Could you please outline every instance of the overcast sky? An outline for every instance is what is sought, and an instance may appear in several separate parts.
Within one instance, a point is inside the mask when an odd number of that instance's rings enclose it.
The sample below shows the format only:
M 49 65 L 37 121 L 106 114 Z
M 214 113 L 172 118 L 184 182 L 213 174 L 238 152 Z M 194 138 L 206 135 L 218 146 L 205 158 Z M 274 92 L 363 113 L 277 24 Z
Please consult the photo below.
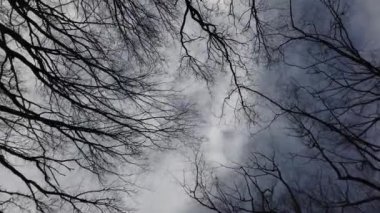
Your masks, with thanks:
M 223 117 L 219 117 L 224 99 L 231 83 L 231 76 L 227 73 L 222 73 L 216 77 L 215 85 L 208 87 L 204 82 L 194 79 L 186 75 L 178 73 L 179 62 L 178 58 L 180 47 L 173 45 L 167 54 L 172 54 L 169 58 L 167 68 L 178 90 L 182 90 L 185 97 L 193 103 L 199 111 L 202 122 L 198 132 L 206 138 L 201 144 L 201 148 L 208 163 L 221 163 L 238 162 L 243 159 L 245 154 L 255 149 L 274 149 L 282 151 L 296 149 L 296 142 L 286 134 L 284 128 L 287 124 L 279 122 L 263 132 L 252 137 L 251 133 L 258 127 L 249 127 L 235 118 L 234 110 L 227 108 L 224 112 Z M 151 157 L 150 171 L 141 176 L 139 183 L 143 188 L 134 200 L 137 205 L 137 213 L 207 213 L 212 212 L 201 206 L 189 198 L 179 184 L 188 173 L 191 168 L 192 153 L 188 146 L 183 145 L 179 150 L 158 152 Z M 355 5 L 352 5 L 353 11 L 351 28 L 352 35 L 358 46 L 364 50 L 368 50 L 380 53 L 380 0 L 357 0 Z M 290 80 L 285 78 L 294 77 L 298 75 L 279 75 L 272 73 L 264 67 L 254 67 L 256 73 L 255 86 L 275 97 L 278 88 L 274 87 L 279 80 Z M 15 181 L 9 178 L 0 180 L 5 184 Z M 307 3 L 303 3 L 304 8 L 308 8 Z
M 243 148 L 250 147 L 248 143 L 255 143 L 248 139 L 248 134 L 244 127 L 233 119 L 231 111 L 221 119 L 216 116 L 226 91 L 229 81 L 229 76 L 223 78 L 219 78 L 214 88 L 211 92 L 201 83 L 197 83 L 193 81 L 181 84 L 187 87 L 186 92 L 191 99 L 196 102 L 202 111 L 202 115 L 206 122 L 205 127 L 205 134 L 209 140 L 203 144 L 207 159 L 213 161 L 224 162 L 238 160 Z M 148 191 L 143 191 L 137 199 L 140 201 L 140 208 L 137 213 L 151 213 L 155 212 L 166 213 L 203 213 L 211 212 L 206 209 L 197 205 L 185 195 L 184 191 L 175 179 L 183 177 L 183 171 L 190 167 L 182 153 L 176 152 L 165 152 L 152 166 L 153 172 L 148 175 L 145 183 L 152 189 Z M 353 23 L 355 23 L 352 30 L 354 38 L 363 49 L 374 50 L 380 52 L 380 26 L 379 22 L 380 18 L 380 2 L 377 0 L 365 0 L 363 1 L 357 1 L 354 7 Z M 270 132 L 261 138 L 262 144 L 272 144 L 267 141 L 276 141 L 272 138 L 281 137 L 282 141 L 286 136 L 280 126 L 270 129 Z M 265 73 L 265 70 L 259 69 L 262 73 L 258 75 L 259 79 L 257 83 L 270 87 L 274 80 L 272 75 Z M 186 81 L 187 77 L 181 80 Z M 265 88 L 269 91 L 272 88 Z

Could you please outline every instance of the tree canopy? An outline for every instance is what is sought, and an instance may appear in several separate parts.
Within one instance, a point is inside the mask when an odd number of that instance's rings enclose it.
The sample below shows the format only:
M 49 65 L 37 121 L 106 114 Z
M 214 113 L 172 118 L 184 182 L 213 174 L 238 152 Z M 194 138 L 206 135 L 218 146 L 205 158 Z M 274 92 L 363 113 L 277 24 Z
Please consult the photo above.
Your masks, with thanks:
M 169 81 L 176 74 L 168 70 L 167 61 L 175 57 L 172 69 L 195 77 L 210 88 L 216 84 L 218 76 L 228 76 L 229 87 L 224 99 L 221 115 L 228 108 L 254 132 L 241 162 L 221 166 L 232 175 L 223 176 L 208 166 L 201 151 L 195 153 L 193 179 L 181 185 L 187 194 L 199 204 L 214 212 L 374 212 L 380 205 L 379 163 L 380 67 L 376 48 L 369 48 L 355 26 L 358 13 L 355 1 L 325 0 L 310 1 L 292 0 L 227 0 L 219 1 L 187 0 L 2 0 L 0 11 L 0 171 L 5 177 L 0 184 L 0 211 L 36 212 L 120 212 L 133 211 L 126 200 L 137 190 L 132 178 L 145 164 L 151 150 L 171 149 L 181 141 L 194 143 L 203 136 L 196 129 L 201 120 L 193 107 Z M 282 143 L 275 148 L 260 149 L 254 146 L 257 140 L 267 140 L 261 136 L 279 128 L 286 129 L 287 135 Z

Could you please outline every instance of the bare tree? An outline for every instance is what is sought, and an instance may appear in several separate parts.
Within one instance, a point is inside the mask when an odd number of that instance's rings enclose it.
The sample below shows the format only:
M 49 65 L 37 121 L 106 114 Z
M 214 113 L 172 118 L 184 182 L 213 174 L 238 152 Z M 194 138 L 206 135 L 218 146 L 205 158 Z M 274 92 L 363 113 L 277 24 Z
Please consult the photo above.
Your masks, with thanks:
M 279 166 L 276 162 L 274 156 L 268 157 L 260 153 L 252 153 L 247 164 L 236 164 L 229 166 L 209 167 L 203 157 L 198 153 L 194 162 L 194 184 L 186 182 L 182 185 L 188 195 L 200 204 L 205 207 L 216 212 L 226 212 L 230 213 L 243 212 L 249 212 L 253 213 L 262 212 L 283 212 L 287 210 L 291 212 L 301 212 L 301 202 L 300 197 L 295 190 L 291 186 L 283 175 Z M 220 170 L 224 170 L 231 175 L 226 175 L 220 176 Z
M 171 101 L 175 96 L 168 86 L 162 85 L 162 56 L 159 50 L 165 36 L 175 27 L 171 24 L 176 15 L 175 4 L 166 1 L 108 0 L 104 1 L 82 0 L 59 0 L 55 1 L 25 0 L 2 0 L 0 10 L 0 161 L 1 168 L 0 203 L 0 211 L 24 212 L 34 211 L 43 212 L 123 212 L 131 209 L 123 202 L 136 190 L 130 177 L 135 171 L 132 166 L 143 166 L 146 150 L 168 148 L 185 134 L 191 123 L 184 122 L 188 111 L 186 104 Z
M 140 166 L 146 150 L 154 148 L 166 148 L 185 133 L 190 124 L 186 122 L 188 108 L 182 103 L 170 102 L 174 94 L 166 86 L 161 84 L 164 40 L 165 35 L 177 38 L 182 48 L 181 70 L 190 70 L 210 84 L 219 71 L 231 77 L 231 88 L 226 97 L 223 107 L 234 101 L 235 112 L 241 112 L 250 125 L 262 125 L 261 106 L 269 108 L 273 116 L 269 125 L 278 120 L 285 120 L 302 148 L 302 152 L 292 152 L 290 156 L 297 162 L 307 160 L 313 163 L 312 170 L 320 172 L 317 178 L 308 173 L 302 174 L 313 180 L 312 186 L 290 180 L 293 171 L 286 169 L 269 153 L 255 153 L 248 163 L 231 168 L 241 178 L 235 185 L 224 184 L 215 176 L 210 176 L 211 185 L 204 178 L 200 161 L 196 160 L 195 188 L 184 186 L 189 194 L 203 205 L 217 212 L 330 211 L 372 210 L 379 205 L 379 93 L 379 61 L 368 51 L 360 49 L 352 36 L 350 3 L 337 0 L 323 0 L 304 3 L 299 1 L 219 1 L 215 2 L 198 0 L 169 1 L 159 0 L 140 1 L 134 0 L 80 0 L 64 1 L 16 0 L 8 1 L 2 0 L 0 11 L 0 66 L 0 128 L 0 161 L 1 167 L 14 182 L 13 186 L 0 185 L 0 208 L 22 211 L 34 209 L 40 212 L 65 211 L 124 211 L 123 194 L 132 194 L 134 187 L 120 164 Z M 300 74 L 292 81 L 279 82 L 279 95 L 265 93 L 266 89 L 255 86 L 255 77 L 258 67 L 278 71 L 297 70 Z M 82 179 L 74 176 L 85 177 L 94 184 L 82 184 Z M 316 21 L 314 15 L 321 15 Z
M 306 187 L 305 183 L 285 179 L 297 170 L 284 169 L 267 153 L 254 154 L 248 165 L 242 164 L 232 170 L 234 174 L 241 175 L 240 185 L 231 182 L 224 186 L 213 177 L 208 183 L 200 174 L 198 161 L 195 171 L 195 187 L 184 186 L 189 195 L 205 206 L 217 212 L 321 212 L 340 212 L 375 211 L 380 206 L 379 167 L 379 111 L 380 101 L 379 60 L 372 56 L 375 52 L 360 47 L 360 42 L 352 38 L 352 30 L 350 2 L 335 0 L 326 0 L 303 2 L 290 0 L 281 2 L 268 2 L 260 14 L 260 2 L 250 1 L 249 6 L 232 0 L 226 4 L 230 9 L 226 16 L 234 15 L 237 24 L 229 26 L 238 30 L 240 25 L 254 28 L 250 41 L 258 41 L 243 44 L 253 46 L 266 60 L 259 59 L 261 63 L 268 63 L 268 70 L 277 70 L 279 76 L 290 70 L 299 72 L 290 82 L 287 77 L 277 85 L 280 89 L 276 90 L 279 94 L 268 94 L 264 88 L 253 86 L 251 79 L 256 73 L 241 59 L 252 53 L 232 47 L 241 41 L 235 37 L 229 38 L 223 28 L 211 20 L 206 21 L 201 12 L 192 12 L 191 15 L 208 35 L 208 50 L 219 54 L 229 67 L 232 77 L 232 88 L 228 98 L 235 94 L 238 98 L 237 108 L 242 109 L 251 124 L 260 124 L 259 106 L 264 105 L 270 108 L 274 114 L 270 124 L 285 117 L 290 128 L 290 132 L 304 149 L 300 152 L 291 152 L 289 156 L 296 162 L 311 162 L 311 168 L 315 173 L 296 173 L 300 176 L 307 176 L 311 186 Z M 275 179 L 269 185 L 259 180 L 268 177 Z M 280 199 L 288 200 L 290 205 L 282 206 L 278 203 Z M 273 190 L 281 184 L 282 190 Z M 248 19 L 243 17 L 247 13 L 251 14 Z M 188 6 L 190 12 L 196 6 Z M 189 5 L 197 5 L 191 1 Z

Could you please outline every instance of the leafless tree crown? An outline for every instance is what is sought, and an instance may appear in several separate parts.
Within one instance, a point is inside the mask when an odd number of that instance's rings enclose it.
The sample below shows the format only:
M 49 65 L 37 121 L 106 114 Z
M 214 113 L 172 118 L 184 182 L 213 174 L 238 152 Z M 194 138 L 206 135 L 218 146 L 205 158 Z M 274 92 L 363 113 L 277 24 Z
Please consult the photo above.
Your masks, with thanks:
M 163 1 L 111 0 L 102 1 L 94 0 L 1 0 L 0 6 L 0 161 L 2 177 L 10 179 L 0 185 L 0 210 L 19 212 L 33 210 L 40 212 L 72 211 L 77 212 L 123 212 L 129 209 L 124 204 L 128 196 L 135 191 L 133 180 L 128 177 L 133 174 L 133 166 L 140 167 L 146 157 L 143 152 L 148 149 L 167 148 L 188 130 L 189 123 L 184 122 L 187 112 L 186 104 L 171 101 L 175 94 L 161 82 L 163 58 L 159 50 L 163 43 L 163 38 L 174 29 L 172 22 L 176 15 L 175 4 Z
M 260 124 L 265 116 L 260 116 L 263 106 L 272 113 L 268 128 L 277 121 L 285 122 L 294 141 L 299 141 L 296 151 L 292 150 L 284 155 L 255 150 L 246 163 L 240 163 L 227 167 L 235 176 L 231 178 L 220 178 L 206 166 L 203 160 L 195 159 L 195 184 L 184 184 L 185 191 L 199 203 L 216 212 L 376 212 L 380 204 L 379 165 L 379 120 L 380 86 L 379 81 L 380 67 L 376 51 L 362 45 L 362 41 L 351 20 L 355 16 L 351 1 L 328 0 L 312 1 L 230 1 L 224 2 L 222 16 L 229 20 L 229 29 L 217 23 L 217 19 L 206 15 L 211 12 L 205 8 L 189 1 L 188 11 L 207 35 L 207 46 L 209 59 L 217 58 L 220 64 L 226 63 L 226 69 L 232 76 L 232 89 L 226 100 L 235 95 L 238 101 L 235 109 L 243 113 L 251 124 Z M 252 79 L 259 73 L 257 69 L 263 69 L 274 74 L 278 80 L 276 94 L 267 93 L 269 85 L 257 86 Z M 231 36 L 231 28 L 251 38 L 245 42 L 236 36 Z M 244 57 L 250 58 L 256 65 L 256 69 L 249 66 Z M 244 46 L 249 46 L 253 53 L 244 51 Z M 198 7 L 198 12 L 191 12 Z

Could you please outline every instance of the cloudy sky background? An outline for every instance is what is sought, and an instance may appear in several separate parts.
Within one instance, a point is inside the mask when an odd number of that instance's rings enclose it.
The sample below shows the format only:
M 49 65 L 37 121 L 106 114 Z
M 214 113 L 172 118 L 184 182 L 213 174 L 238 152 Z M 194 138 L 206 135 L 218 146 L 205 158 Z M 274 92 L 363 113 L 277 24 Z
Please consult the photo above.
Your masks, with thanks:
M 227 111 L 223 118 L 218 117 L 221 107 L 222 102 L 225 96 L 230 81 L 229 76 L 219 77 L 211 91 L 204 84 L 185 77 L 178 79 L 188 97 L 195 102 L 201 111 L 202 117 L 205 122 L 202 126 L 205 134 L 208 139 L 202 145 L 207 161 L 212 162 L 227 163 L 233 161 L 235 162 L 239 160 L 244 150 L 251 150 L 255 148 L 262 149 L 270 149 L 283 150 L 296 148 L 296 142 L 285 133 L 284 128 L 286 124 L 277 124 L 265 132 L 258 135 L 253 140 L 250 136 L 245 126 L 235 119 L 232 111 Z M 167 213 L 195 213 L 211 212 L 199 206 L 192 200 L 188 198 L 181 187 L 178 182 L 182 180 L 184 173 L 190 166 L 186 155 L 182 152 L 163 152 L 156 158 L 152 165 L 152 172 L 148 174 L 144 179 L 144 184 L 151 190 L 143 190 L 136 199 L 141 204 L 137 213 L 150 213 L 154 212 Z M 377 0 L 365 0 L 361 1 L 356 1 L 351 7 L 352 13 L 352 17 L 350 29 L 354 40 L 358 46 L 365 50 L 380 52 L 380 2 Z M 263 68 L 257 67 L 257 77 L 256 82 L 258 87 L 268 92 L 276 92 L 274 87 L 276 81 L 286 79 L 278 79 L 277 75 L 268 71 Z M 171 62 L 170 68 L 176 67 L 175 62 Z M 305 0 L 302 7 L 307 8 L 308 6 Z
M 297 149 L 297 143 L 294 138 L 289 137 L 285 131 L 286 123 L 276 123 L 271 128 L 252 137 L 251 133 L 255 131 L 257 127 L 248 127 L 234 117 L 234 111 L 230 108 L 226 110 L 224 116 L 220 119 L 222 104 L 230 85 L 230 74 L 223 73 L 217 76 L 215 84 L 211 87 L 183 73 L 178 72 L 179 63 L 178 59 L 180 47 L 176 44 L 172 44 L 169 60 L 167 63 L 168 73 L 178 89 L 183 91 L 186 97 L 195 104 L 203 121 L 198 131 L 207 138 L 202 143 L 201 147 L 207 161 L 211 163 L 219 163 L 240 162 L 248 152 L 255 150 L 269 150 L 273 149 L 283 151 Z M 139 179 L 139 185 L 144 187 L 133 201 L 137 204 L 138 213 L 206 213 L 210 211 L 198 205 L 187 196 L 179 184 L 188 173 L 191 168 L 191 162 L 193 155 L 189 147 L 183 146 L 180 150 L 160 152 L 151 157 L 150 171 L 142 175 Z M 356 0 L 352 8 L 351 33 L 358 46 L 366 50 L 380 53 L 380 0 Z M 263 67 L 256 67 L 255 74 L 255 86 L 275 98 L 278 91 L 276 87 L 278 81 L 286 81 L 289 76 L 297 76 L 297 73 L 278 75 L 275 70 L 270 71 Z M 13 179 L 2 179 L 3 184 L 11 183 L 15 184 Z M 303 4 L 304 8 L 309 8 L 305 0 Z M 267 113 L 263 111 L 258 113 Z

